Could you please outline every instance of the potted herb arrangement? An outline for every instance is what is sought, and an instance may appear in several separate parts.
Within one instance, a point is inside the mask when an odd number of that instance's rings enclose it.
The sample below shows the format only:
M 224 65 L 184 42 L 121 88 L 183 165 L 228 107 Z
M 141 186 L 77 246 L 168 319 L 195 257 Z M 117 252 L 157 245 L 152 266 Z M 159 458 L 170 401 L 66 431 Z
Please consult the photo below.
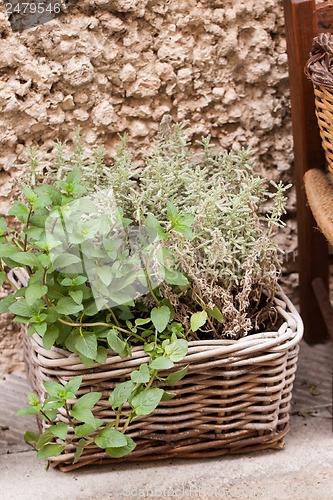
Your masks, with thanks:
M 0 220 L 1 282 L 7 280 L 16 290 L 0 302 L 0 313 L 12 312 L 25 331 L 26 361 L 33 392 L 28 394 L 28 406 L 19 411 L 19 415 L 36 414 L 41 433 L 27 433 L 26 438 L 38 451 L 37 457 L 64 471 L 85 465 L 114 461 L 175 457 L 204 457 L 282 447 L 288 428 L 290 402 L 302 325 L 299 314 L 278 286 L 281 258 L 273 237 L 283 224 L 286 188 L 255 175 L 249 154 L 244 150 L 229 154 L 215 153 L 208 138 L 202 140 L 199 153 L 194 154 L 186 141 L 186 127 L 175 123 L 161 130 L 142 168 L 135 167 L 123 137 L 114 165 L 107 167 L 103 162 L 104 152 L 98 149 L 93 156 L 86 154 L 78 138 L 71 153 L 60 142 L 52 158 L 38 163 L 36 151 L 32 151 L 21 200 L 14 202 L 9 214 L 22 223 L 21 231 L 12 230 Z

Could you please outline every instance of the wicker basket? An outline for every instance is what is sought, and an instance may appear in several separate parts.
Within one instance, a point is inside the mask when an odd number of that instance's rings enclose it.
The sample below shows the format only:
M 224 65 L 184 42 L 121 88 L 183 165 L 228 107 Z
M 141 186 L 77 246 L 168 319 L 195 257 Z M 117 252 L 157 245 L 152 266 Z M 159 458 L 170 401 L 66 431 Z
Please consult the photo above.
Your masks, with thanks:
M 310 57 L 305 68 L 305 73 L 312 82 L 314 87 L 316 115 L 320 131 L 320 135 L 322 140 L 322 145 L 325 152 L 326 160 L 329 172 L 333 175 L 333 36 L 329 33 L 321 33 L 318 37 L 314 38 Z
M 151 415 L 139 418 L 132 423 L 128 433 L 137 443 L 136 449 L 129 455 L 121 459 L 111 459 L 99 448 L 84 451 L 78 463 L 73 465 L 74 450 L 68 447 L 65 454 L 50 460 L 51 467 L 59 466 L 63 472 L 89 464 L 99 464 L 123 460 L 130 461 L 160 459 L 179 457 L 183 458 L 220 456 L 225 454 L 249 452 L 270 448 L 279 449 L 284 448 L 284 439 L 289 429 L 289 411 L 300 341 L 303 331 L 301 318 L 292 304 L 281 291 L 275 303 L 282 325 L 275 331 L 255 334 L 237 341 L 225 340 L 190 341 L 188 354 L 182 363 L 177 364 L 177 368 L 189 363 L 189 373 L 172 390 L 178 394 L 174 399 L 162 402 Z M 86 368 L 75 354 L 59 348 L 44 350 L 39 336 L 25 337 L 26 357 L 29 379 L 34 390 L 43 398 L 45 394 L 43 384 L 44 380 L 54 380 L 63 383 L 78 375 L 83 375 L 83 383 L 79 392 L 83 394 L 90 391 L 101 391 L 103 395 L 94 414 L 98 418 L 103 418 L 106 422 L 112 419 L 107 401 L 112 390 L 118 383 L 128 379 L 130 372 L 149 359 L 140 347 L 134 347 L 132 358 L 122 358 L 110 352 L 105 364 Z M 66 422 L 66 415 L 59 414 L 58 418 Z

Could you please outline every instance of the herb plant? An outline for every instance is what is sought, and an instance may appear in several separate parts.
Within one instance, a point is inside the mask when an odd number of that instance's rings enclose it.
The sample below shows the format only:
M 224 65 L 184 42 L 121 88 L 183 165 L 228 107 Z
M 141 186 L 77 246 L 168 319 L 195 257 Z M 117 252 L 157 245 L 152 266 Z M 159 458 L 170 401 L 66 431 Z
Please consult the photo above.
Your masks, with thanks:
M 22 223 L 21 231 L 10 229 L 4 219 L 0 219 L 0 284 L 7 280 L 14 285 L 10 271 L 16 267 L 24 268 L 29 276 L 28 284 L 0 301 L 0 314 L 9 311 L 15 315 L 14 321 L 27 324 L 28 335 L 40 335 L 46 350 L 56 346 L 77 354 L 87 367 L 106 361 L 109 349 L 123 357 L 131 355 L 133 345 L 142 345 L 150 360 L 133 371 L 129 380 L 119 384 L 110 395 L 109 401 L 114 417 L 107 423 L 94 417 L 94 408 L 102 395 L 96 391 L 74 399 L 82 381 L 78 376 L 64 386 L 52 381 L 44 383 L 49 396 L 43 402 L 34 394 L 28 394 L 29 406 L 18 414 L 37 414 L 45 423 L 46 429 L 40 437 L 28 433 L 27 438 L 36 444 L 39 459 L 55 456 L 75 448 L 75 462 L 86 447 L 97 446 L 113 457 L 120 457 L 134 450 L 135 443 L 125 432 L 134 419 L 152 412 L 161 400 L 174 396 L 159 387 L 161 383 L 173 385 L 186 374 L 186 366 L 164 378 L 158 372 L 171 369 L 187 355 L 188 341 L 200 338 L 238 338 L 269 326 L 274 314 L 274 299 L 280 267 L 279 251 L 273 239 L 285 209 L 285 186 L 273 183 L 268 187 L 266 180 L 254 174 L 248 151 L 227 154 L 215 153 L 209 138 L 201 140 L 201 153 L 194 155 L 186 141 L 186 127 L 177 124 L 161 131 L 142 169 L 134 165 L 124 137 L 113 167 L 107 167 L 103 162 L 104 152 L 98 149 L 93 156 L 86 153 L 78 135 L 71 153 L 59 142 L 52 158 L 40 160 L 36 149 L 31 152 L 26 184 L 22 186 L 22 200 L 14 202 L 9 214 Z M 65 414 L 68 424 L 57 420 L 58 412 Z

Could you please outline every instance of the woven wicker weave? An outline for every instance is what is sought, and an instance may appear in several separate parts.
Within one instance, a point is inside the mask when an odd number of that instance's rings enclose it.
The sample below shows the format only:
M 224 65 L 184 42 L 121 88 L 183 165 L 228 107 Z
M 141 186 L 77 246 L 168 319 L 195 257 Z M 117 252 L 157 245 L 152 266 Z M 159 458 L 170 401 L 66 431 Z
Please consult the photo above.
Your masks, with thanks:
M 305 72 L 308 77 L 312 82 L 314 87 L 316 114 L 321 136 L 323 149 L 324 149 L 329 172 L 333 175 L 333 73 L 333 36 L 329 33 L 323 33 L 314 39 L 311 52 L 311 56 L 306 65 Z
M 84 451 L 78 463 L 72 466 L 74 450 L 69 447 L 66 454 L 51 460 L 51 465 L 65 471 L 88 464 L 98 464 L 123 460 L 146 460 L 176 457 L 209 457 L 227 454 L 255 451 L 270 448 L 281 449 L 284 445 L 284 438 L 289 429 L 289 411 L 300 341 L 303 330 L 302 321 L 294 307 L 282 292 L 276 300 L 276 307 L 282 323 L 278 330 L 249 336 L 237 341 L 222 340 L 190 341 L 188 354 L 182 364 L 177 364 L 177 369 L 184 364 L 190 364 L 189 373 L 172 390 L 178 394 L 174 399 L 162 402 L 151 415 L 139 418 L 132 423 L 128 433 L 137 443 L 136 449 L 128 456 L 121 459 L 112 459 L 98 448 Z M 50 379 L 64 383 L 77 375 L 83 375 L 83 383 L 79 392 L 83 394 L 90 391 L 101 391 L 103 396 L 94 412 L 97 418 L 102 418 L 107 422 L 113 418 L 109 411 L 108 400 L 110 393 L 117 383 L 128 379 L 130 372 L 148 359 L 141 347 L 134 347 L 132 358 L 122 358 L 110 352 L 105 365 L 96 364 L 88 370 L 76 355 L 59 348 L 44 350 L 40 337 L 26 337 L 26 358 L 30 382 L 33 388 L 41 397 L 45 397 L 43 382 Z M 57 418 L 66 422 L 66 415 L 61 415 Z

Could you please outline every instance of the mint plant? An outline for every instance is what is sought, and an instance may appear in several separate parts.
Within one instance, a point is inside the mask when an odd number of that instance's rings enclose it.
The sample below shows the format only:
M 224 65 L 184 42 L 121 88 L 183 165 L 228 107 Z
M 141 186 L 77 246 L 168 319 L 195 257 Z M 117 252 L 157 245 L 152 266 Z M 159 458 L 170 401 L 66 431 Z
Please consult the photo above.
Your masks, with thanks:
M 185 368 L 175 371 L 175 364 L 184 360 L 189 340 L 201 338 L 238 338 L 269 326 L 274 313 L 274 298 L 281 263 L 274 237 L 285 211 L 285 187 L 267 181 L 254 174 L 247 150 L 231 154 L 215 153 L 208 137 L 200 143 L 201 153 L 194 155 L 185 140 L 186 130 L 183 125 L 176 124 L 161 131 L 139 175 L 123 137 L 114 165 L 108 168 L 103 161 L 104 151 L 100 149 L 92 155 L 86 152 L 77 132 L 72 151 L 59 142 L 52 157 L 40 158 L 36 149 L 31 150 L 20 200 L 14 202 L 8 214 L 21 223 L 21 230 L 13 230 L 0 218 L 0 285 L 7 281 L 15 291 L 0 301 L 0 313 L 14 313 L 14 321 L 26 324 L 28 335 L 39 335 L 45 348 L 60 347 L 78 355 L 88 369 L 95 363 L 104 364 L 110 350 L 122 357 L 131 356 L 133 346 L 142 346 L 150 360 L 132 373 L 129 380 L 119 384 L 111 394 L 109 400 L 113 420 L 107 423 L 93 416 L 99 400 L 99 392 L 80 397 L 73 403 L 81 382 L 77 377 L 63 386 L 53 381 L 44 383 L 49 396 L 42 403 L 36 395 L 28 395 L 29 407 L 19 414 L 37 414 L 45 423 L 46 429 L 40 437 L 27 435 L 37 445 L 39 459 L 55 456 L 74 448 L 76 461 L 85 448 L 95 446 L 105 449 L 107 454 L 119 457 L 131 451 L 136 444 L 125 434 L 132 421 L 153 411 L 161 400 L 173 396 L 160 387 L 161 383 L 172 385 L 187 373 Z M 27 286 L 17 289 L 10 272 L 17 267 L 24 268 L 29 278 Z M 67 425 L 57 419 L 58 411 L 67 417 Z M 172 370 L 168 378 L 162 378 L 158 372 Z

